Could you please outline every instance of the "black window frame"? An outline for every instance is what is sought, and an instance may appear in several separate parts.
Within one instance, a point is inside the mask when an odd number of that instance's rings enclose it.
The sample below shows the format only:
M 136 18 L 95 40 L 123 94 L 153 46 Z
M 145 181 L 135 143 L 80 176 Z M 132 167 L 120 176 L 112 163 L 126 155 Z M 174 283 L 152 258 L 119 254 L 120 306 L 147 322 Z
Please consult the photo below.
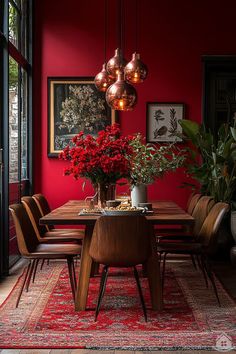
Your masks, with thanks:
M 4 9 L 0 13 L 0 129 L 0 191 L 0 276 L 8 274 L 9 268 L 9 213 L 8 209 L 9 203 L 9 119 L 9 68 L 9 55 L 20 64 L 20 67 L 27 71 L 27 106 L 28 118 L 27 133 L 28 167 L 28 178 L 24 184 L 19 180 L 20 195 L 28 194 L 32 194 L 33 190 L 33 126 L 32 91 L 33 80 L 32 75 L 32 63 L 33 59 L 32 42 L 32 29 L 33 25 L 32 21 L 34 0 L 27 0 L 28 14 L 26 22 L 28 26 L 27 33 L 27 39 L 28 45 L 26 53 L 26 59 L 21 52 L 21 47 L 17 48 L 9 41 L 9 19 L 8 15 L 9 7 L 9 2 L 20 11 L 17 5 L 13 0 L 0 0 L 0 9 Z M 19 102 L 19 119 L 21 115 L 21 102 Z M 19 164 L 18 173 L 21 174 L 21 158 Z M 19 129 L 21 129 L 21 121 L 19 121 Z M 20 28 L 20 37 L 22 34 L 22 28 Z

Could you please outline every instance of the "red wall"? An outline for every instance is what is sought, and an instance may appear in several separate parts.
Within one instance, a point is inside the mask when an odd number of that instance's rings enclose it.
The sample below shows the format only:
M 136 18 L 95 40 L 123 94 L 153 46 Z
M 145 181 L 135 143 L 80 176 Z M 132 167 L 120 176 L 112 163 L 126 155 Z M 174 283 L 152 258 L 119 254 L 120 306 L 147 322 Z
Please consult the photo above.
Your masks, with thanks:
M 195 2 L 187 0 L 140 0 L 141 15 L 140 26 L 140 52 L 143 60 L 149 67 L 149 77 L 144 83 L 137 87 L 138 93 L 138 103 L 134 111 L 121 114 L 120 119 L 121 127 L 124 134 L 141 131 L 145 136 L 146 122 L 146 101 L 173 102 L 184 102 L 187 107 L 186 115 L 188 119 L 201 121 L 202 69 L 201 56 L 205 54 L 211 55 L 222 54 L 235 54 L 236 49 L 235 42 L 236 34 L 235 17 L 236 7 L 235 0 L 200 0 Z M 83 198 L 92 192 L 91 188 L 87 187 L 84 193 L 81 189 L 81 182 L 62 175 L 65 162 L 47 158 L 47 76 L 93 76 L 100 70 L 103 62 L 103 1 L 89 0 L 85 1 L 71 0 L 66 2 L 55 0 L 36 0 L 35 11 L 34 85 L 35 152 L 34 156 L 35 166 L 35 192 L 42 192 L 48 197 L 52 207 L 56 207 L 69 199 Z M 149 198 L 173 199 L 181 205 L 185 205 L 189 192 L 178 187 L 185 176 L 180 172 L 171 174 L 149 187 Z M 134 9 L 135 0 L 126 0 L 125 47 L 125 56 L 129 59 L 134 49 Z M 117 28 L 115 16 L 115 1 L 109 1 L 109 12 L 108 57 L 112 56 L 117 44 L 116 38 Z

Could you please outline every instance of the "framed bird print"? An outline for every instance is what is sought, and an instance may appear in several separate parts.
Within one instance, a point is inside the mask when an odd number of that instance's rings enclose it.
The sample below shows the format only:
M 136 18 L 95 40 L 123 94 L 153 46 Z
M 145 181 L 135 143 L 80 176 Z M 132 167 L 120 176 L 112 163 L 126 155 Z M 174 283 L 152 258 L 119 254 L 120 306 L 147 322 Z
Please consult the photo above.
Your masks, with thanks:
M 182 140 L 180 136 L 182 132 L 182 129 L 179 123 L 179 119 L 184 119 L 185 105 L 182 103 L 165 103 L 151 102 L 147 102 L 146 111 L 146 138 L 147 142 L 181 142 Z

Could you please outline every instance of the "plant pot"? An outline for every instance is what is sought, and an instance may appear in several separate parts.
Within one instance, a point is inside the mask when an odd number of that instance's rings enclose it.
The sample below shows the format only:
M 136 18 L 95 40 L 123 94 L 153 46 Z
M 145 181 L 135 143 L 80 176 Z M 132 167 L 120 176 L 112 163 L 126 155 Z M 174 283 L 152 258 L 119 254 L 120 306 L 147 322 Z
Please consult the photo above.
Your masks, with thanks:
M 143 184 L 138 185 L 132 186 L 131 192 L 131 196 L 132 206 L 138 207 L 138 204 L 141 203 L 146 203 L 147 201 L 147 186 Z
M 236 211 L 231 211 L 231 222 L 230 220 L 231 228 L 231 232 L 235 242 L 236 244 Z

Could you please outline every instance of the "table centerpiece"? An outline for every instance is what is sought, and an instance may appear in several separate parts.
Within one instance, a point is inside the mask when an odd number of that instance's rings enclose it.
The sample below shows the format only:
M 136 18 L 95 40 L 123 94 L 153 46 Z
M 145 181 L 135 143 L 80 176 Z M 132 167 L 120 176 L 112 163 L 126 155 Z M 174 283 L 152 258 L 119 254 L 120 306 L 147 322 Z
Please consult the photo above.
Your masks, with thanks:
M 112 126 L 108 126 L 103 130 L 98 132 L 98 136 L 86 135 L 82 132 L 81 132 L 72 139 L 72 146 L 68 145 L 58 157 L 61 159 L 70 161 L 70 166 L 64 169 L 64 173 L 66 176 L 71 175 L 76 179 L 83 177 L 90 180 L 95 190 L 97 191 L 99 206 L 104 207 L 107 200 L 114 199 L 114 188 L 118 180 L 129 177 L 130 173 L 131 160 L 127 157 L 131 155 L 133 150 L 130 144 L 130 138 L 121 135 L 121 132 L 118 124 L 113 124 Z

